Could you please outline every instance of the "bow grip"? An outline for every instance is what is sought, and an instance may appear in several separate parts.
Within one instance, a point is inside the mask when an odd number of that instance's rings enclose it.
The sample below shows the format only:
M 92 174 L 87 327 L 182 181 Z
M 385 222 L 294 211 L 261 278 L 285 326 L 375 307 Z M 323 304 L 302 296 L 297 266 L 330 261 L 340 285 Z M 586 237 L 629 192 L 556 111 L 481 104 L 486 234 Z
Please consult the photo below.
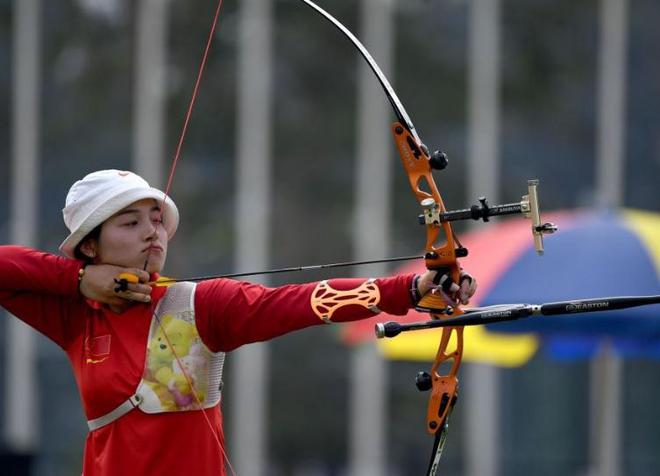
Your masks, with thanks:
M 419 311 L 423 312 L 451 314 L 456 303 L 447 302 L 443 297 L 441 293 L 437 293 L 427 292 L 414 307 Z M 459 284 L 460 276 L 460 268 L 457 264 L 450 266 L 444 266 L 437 268 L 428 268 L 437 272 L 433 280 L 434 284 L 439 285 L 442 277 L 447 275 L 451 278 L 446 280 L 442 285 L 444 292 L 448 294 L 452 283 Z

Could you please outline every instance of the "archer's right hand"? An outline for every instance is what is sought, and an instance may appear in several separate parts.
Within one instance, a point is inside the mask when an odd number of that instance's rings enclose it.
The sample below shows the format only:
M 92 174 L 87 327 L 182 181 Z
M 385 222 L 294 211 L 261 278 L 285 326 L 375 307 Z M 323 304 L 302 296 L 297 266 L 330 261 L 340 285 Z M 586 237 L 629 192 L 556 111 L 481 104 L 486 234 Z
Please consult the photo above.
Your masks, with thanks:
M 128 268 L 105 264 L 93 265 L 89 264 L 85 269 L 79 284 L 80 293 L 86 298 L 111 306 L 124 306 L 128 302 L 134 302 L 149 303 L 151 300 L 151 295 L 152 288 L 148 284 L 150 277 L 146 271 L 135 268 Z M 118 289 L 116 281 L 122 273 L 126 273 L 136 276 L 138 281 L 137 283 L 128 282 L 125 290 Z

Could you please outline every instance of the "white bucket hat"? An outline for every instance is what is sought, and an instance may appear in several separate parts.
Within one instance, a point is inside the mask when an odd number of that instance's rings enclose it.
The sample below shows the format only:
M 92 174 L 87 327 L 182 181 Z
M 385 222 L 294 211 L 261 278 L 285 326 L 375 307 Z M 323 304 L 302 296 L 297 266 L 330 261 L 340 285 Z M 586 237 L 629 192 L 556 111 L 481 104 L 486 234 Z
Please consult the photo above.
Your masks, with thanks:
M 62 211 L 64 222 L 71 234 L 62 242 L 59 248 L 66 256 L 74 258 L 74 250 L 84 237 L 106 220 L 124 208 L 137 201 L 145 199 L 155 199 L 163 206 L 162 215 L 163 224 L 168 234 L 168 238 L 172 238 L 178 226 L 179 216 L 177 208 L 173 201 L 161 191 L 150 186 L 143 178 L 131 172 L 109 169 L 91 173 L 73 184 L 66 197 L 65 207 Z

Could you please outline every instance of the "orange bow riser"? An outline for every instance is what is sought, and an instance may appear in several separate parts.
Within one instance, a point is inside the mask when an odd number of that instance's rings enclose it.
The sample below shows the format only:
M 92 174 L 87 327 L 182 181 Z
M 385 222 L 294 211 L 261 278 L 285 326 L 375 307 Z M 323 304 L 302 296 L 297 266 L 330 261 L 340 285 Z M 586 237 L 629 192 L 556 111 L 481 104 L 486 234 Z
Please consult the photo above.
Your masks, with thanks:
M 424 211 L 424 222 L 426 226 L 425 262 L 428 269 L 437 270 L 439 274 L 449 273 L 455 283 L 459 283 L 460 269 L 456 255 L 466 256 L 467 250 L 461 246 L 457 248 L 452 228 L 450 222 L 434 220 L 432 215 L 446 212 L 444 203 L 435 183 L 432 173 L 433 167 L 442 168 L 446 165 L 446 157 L 440 153 L 433 153 L 437 160 L 433 162 L 425 147 L 402 124 L 397 122 L 392 127 L 392 131 L 402 163 L 407 174 L 410 184 L 418 202 Z M 439 460 L 445 436 L 447 419 L 457 399 L 459 370 L 463 351 L 463 327 L 446 327 L 443 331 L 435 359 L 430 374 L 423 373 L 419 374 L 417 383 L 420 390 L 431 390 L 427 413 L 427 431 L 436 436 L 433 460 Z M 427 308 L 441 310 L 451 307 L 453 317 L 463 313 L 459 306 L 444 301 L 439 294 L 429 294 L 420 301 L 419 305 Z M 439 374 L 442 365 L 449 362 L 451 367 L 446 375 Z M 442 314 L 430 313 L 433 319 L 442 318 Z M 455 347 L 450 349 L 453 334 Z
M 518 203 L 490 206 L 484 197 L 479 204 L 463 210 L 447 211 L 432 175 L 432 170 L 443 170 L 447 164 L 447 156 L 439 151 L 429 155 L 405 109 L 387 79 L 370 54 L 362 44 L 346 27 L 330 14 L 310 0 L 300 0 L 321 15 L 348 38 L 366 61 L 381 85 L 397 117 L 397 122 L 393 124 L 392 130 L 399 154 L 413 191 L 422 211 L 419 222 L 426 227 L 425 263 L 428 270 L 438 270 L 438 276 L 449 274 L 454 283 L 459 284 L 460 268 L 457 259 L 467 255 L 467 251 L 456 238 L 451 227 L 450 221 L 470 219 L 488 221 L 490 216 L 522 213 L 532 219 L 532 229 L 538 253 L 542 253 L 542 234 L 555 232 L 556 227 L 551 223 L 541 224 L 536 189 L 537 181 L 530 181 L 527 195 Z M 446 437 L 447 421 L 457 398 L 458 386 L 457 374 L 460 366 L 463 348 L 463 328 L 459 326 L 444 327 L 437 353 L 430 374 L 425 372 L 418 374 L 417 385 L 420 390 L 431 390 L 427 414 L 427 431 L 436 437 L 427 475 L 435 475 Z M 464 314 L 459 305 L 445 301 L 441 292 L 437 294 L 428 293 L 417 305 L 419 309 L 430 313 L 432 322 L 454 319 Z M 444 363 L 450 366 L 448 374 L 439 374 Z

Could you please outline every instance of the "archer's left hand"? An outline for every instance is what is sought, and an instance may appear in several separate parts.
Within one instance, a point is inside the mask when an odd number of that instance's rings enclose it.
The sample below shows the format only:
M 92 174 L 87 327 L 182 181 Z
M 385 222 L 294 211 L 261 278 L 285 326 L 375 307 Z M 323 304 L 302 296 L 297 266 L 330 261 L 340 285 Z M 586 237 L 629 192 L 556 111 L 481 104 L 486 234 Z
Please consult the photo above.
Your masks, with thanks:
M 417 289 L 420 297 L 422 297 L 428 293 L 440 293 L 447 303 L 458 304 L 468 304 L 470 298 L 475 294 L 477 287 L 477 280 L 468 273 L 461 269 L 458 283 L 454 283 L 449 273 L 438 276 L 438 272 L 434 270 L 429 270 L 422 274 L 417 281 Z

